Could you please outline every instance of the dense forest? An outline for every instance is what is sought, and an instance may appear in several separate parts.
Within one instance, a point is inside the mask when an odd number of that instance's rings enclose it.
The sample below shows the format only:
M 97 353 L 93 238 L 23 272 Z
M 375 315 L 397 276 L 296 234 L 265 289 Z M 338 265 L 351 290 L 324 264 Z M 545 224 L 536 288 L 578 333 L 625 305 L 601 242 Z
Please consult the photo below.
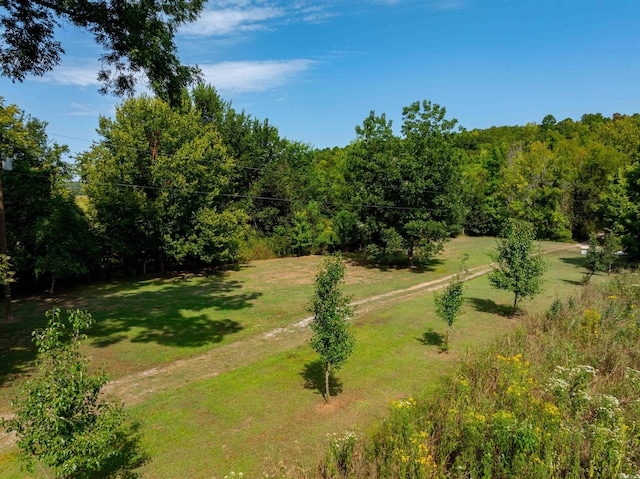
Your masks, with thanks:
M 3 172 L 8 250 L 18 289 L 48 288 L 65 281 L 86 281 L 92 278 L 160 272 L 168 268 L 196 268 L 257 258 L 358 250 L 378 259 L 401 253 L 410 266 L 429 260 L 452 235 L 498 235 L 509 217 L 532 222 L 538 239 L 584 239 L 594 232 L 618 237 L 627 253 L 637 256 L 640 225 L 640 114 L 604 116 L 599 113 L 558 121 L 550 114 L 539 123 L 467 131 L 447 116 L 445 108 L 424 100 L 402 108 L 402 123 L 398 129 L 384 115 L 373 112 L 355 129 L 355 138 L 349 145 L 323 150 L 281 137 L 277 127 L 236 109 L 210 86 L 200 86 L 184 94 L 177 108 L 156 97 L 143 96 L 126 99 L 117 107 L 115 118 L 99 118 L 100 140 L 76 158 L 75 166 L 62 161 L 67 149 L 48 140 L 45 123 L 27 116 L 18 106 L 0 103 L 0 153 L 13 159 L 13 170 Z M 80 178 L 81 191 L 68 187 L 74 176 Z

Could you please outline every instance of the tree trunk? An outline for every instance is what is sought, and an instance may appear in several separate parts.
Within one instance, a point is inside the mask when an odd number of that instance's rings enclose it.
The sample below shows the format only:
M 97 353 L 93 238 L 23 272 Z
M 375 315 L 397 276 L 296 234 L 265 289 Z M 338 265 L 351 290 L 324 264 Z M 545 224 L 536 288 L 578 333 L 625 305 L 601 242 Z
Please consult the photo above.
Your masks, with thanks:
M 515 314 L 518 300 L 518 293 L 515 293 L 514 298 L 513 308 L 512 315 L 514 315 Z
M 329 401 L 330 390 L 329 387 L 329 378 L 330 376 L 329 363 L 325 363 L 325 401 Z
M 410 269 L 414 267 L 414 253 L 413 255 L 414 249 L 412 245 L 411 247 L 409 247 L 407 251 L 408 257 L 409 267 Z
M 450 325 L 447 329 L 446 337 L 445 340 L 444 351 L 448 351 L 449 347 L 450 336 L 451 332 L 451 327 Z

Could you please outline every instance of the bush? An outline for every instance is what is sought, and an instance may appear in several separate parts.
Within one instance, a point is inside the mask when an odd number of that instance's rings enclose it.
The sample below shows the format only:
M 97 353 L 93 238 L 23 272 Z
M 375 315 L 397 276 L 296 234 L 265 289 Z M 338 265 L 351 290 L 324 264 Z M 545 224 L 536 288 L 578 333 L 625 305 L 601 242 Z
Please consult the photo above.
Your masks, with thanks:
M 67 319 L 61 319 L 58 308 L 47 313 L 48 321 L 47 327 L 34 333 L 34 341 L 40 354 L 37 374 L 23 385 L 21 395 L 13 401 L 15 418 L 1 421 L 7 431 L 16 431 L 21 455 L 27 469 L 32 470 L 36 462 L 52 469 L 57 476 L 73 478 L 112 477 L 119 475 L 132 477 L 133 471 L 147 459 L 139 448 L 139 439 L 135 432 L 136 427 L 129 424 L 122 403 L 106 400 L 101 395 L 101 389 L 107 381 L 105 373 L 88 374 L 88 360 L 79 351 L 79 344 L 87 337 L 80 332 L 91 325 L 92 319 L 88 313 L 79 311 L 68 311 Z

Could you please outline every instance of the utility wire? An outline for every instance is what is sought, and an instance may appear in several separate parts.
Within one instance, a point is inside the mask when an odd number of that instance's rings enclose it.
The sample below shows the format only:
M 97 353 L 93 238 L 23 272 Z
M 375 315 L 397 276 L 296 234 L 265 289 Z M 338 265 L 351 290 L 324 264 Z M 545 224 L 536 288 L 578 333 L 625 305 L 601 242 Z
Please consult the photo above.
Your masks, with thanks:
M 112 186 L 122 188 L 151 190 L 158 191 L 181 191 L 192 194 L 205 195 L 211 194 L 213 192 L 200 190 L 192 190 L 185 187 L 164 187 L 115 182 L 93 182 L 92 185 L 103 186 Z M 338 207 L 345 206 L 354 206 L 363 208 L 376 209 L 404 210 L 409 211 L 439 211 L 435 208 L 431 208 L 391 205 L 360 204 L 345 202 L 328 202 L 318 202 L 320 205 Z M 221 196 L 231 198 L 290 203 L 306 203 L 307 201 L 299 199 L 295 199 L 233 193 L 217 193 L 217 196 Z M 47 172 L 37 172 L 35 171 L 23 172 L 12 170 L 11 174 L 23 176 L 44 176 L 48 174 Z
M 113 144 L 112 140 L 102 140 L 102 142 L 107 144 L 107 146 L 112 145 L 113 147 L 131 151 L 140 154 L 149 154 L 152 152 L 146 148 L 137 148 L 132 146 L 122 145 L 117 145 Z M 281 171 L 277 168 L 258 167 L 235 164 L 234 163 L 233 168 L 239 168 L 244 170 L 259 171 L 263 171 L 271 173 L 277 173 Z M 374 187 L 387 190 L 402 191 L 403 187 L 400 185 L 381 185 L 379 184 Z M 93 140 L 78 138 L 52 133 L 52 135 L 71 139 L 89 142 L 93 142 Z M 166 158 L 175 158 L 179 154 L 175 153 L 170 154 L 165 152 L 159 151 L 157 156 L 162 156 Z M 425 193 L 438 194 L 445 193 L 442 190 L 421 190 Z
M 121 188 L 154 190 L 157 191 L 185 191 L 192 194 L 208 195 L 212 192 L 197 190 L 188 190 L 187 188 L 169 187 L 161 187 L 112 182 L 106 183 L 99 183 L 92 184 L 102 186 L 113 186 Z M 360 204 L 344 202 L 340 203 L 334 202 L 319 202 L 320 205 L 331 206 L 354 206 L 372 209 L 385 209 L 396 210 L 419 211 L 438 211 L 439 209 L 433 208 L 387 205 Z M 290 203 L 306 203 L 306 200 L 284 198 L 252 195 L 248 195 L 232 193 L 217 193 L 218 196 L 240 199 L 245 199 L 267 201 Z
M 151 154 L 150 148 L 140 148 L 119 144 L 121 145 L 116 145 L 112 140 L 106 139 L 101 142 L 113 147 L 128 150 L 140 154 Z M 234 168 L 256 171 L 261 171 L 273 173 L 277 173 L 281 171 L 276 168 L 245 166 L 247 165 L 234 164 Z M 377 187 L 385 189 L 401 191 L 403 186 L 397 185 L 376 185 Z M 170 153 L 158 151 L 158 156 L 162 156 L 166 158 L 174 158 L 179 154 L 175 153 Z M 93 142 L 93 140 L 84 139 L 61 135 L 54 133 L 50 135 L 66 138 L 89 142 Z M 439 194 L 444 192 L 443 191 L 435 190 L 424 190 L 425 193 Z

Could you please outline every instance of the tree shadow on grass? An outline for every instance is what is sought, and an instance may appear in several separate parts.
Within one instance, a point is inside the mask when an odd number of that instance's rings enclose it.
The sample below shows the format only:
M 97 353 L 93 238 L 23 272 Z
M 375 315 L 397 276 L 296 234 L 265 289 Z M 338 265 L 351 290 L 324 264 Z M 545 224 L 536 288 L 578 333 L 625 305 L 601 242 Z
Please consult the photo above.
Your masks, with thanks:
M 315 390 L 319 395 L 325 396 L 325 365 L 320 359 L 306 364 L 300 374 L 300 375 L 304 380 L 304 388 L 306 389 Z M 343 392 L 343 385 L 342 381 L 331 372 L 329 376 L 329 396 L 335 396 Z
M 422 337 L 417 338 L 418 342 L 426 346 L 436 346 L 441 347 L 444 343 L 445 335 L 437 332 L 430 327 L 423 335 Z
M 209 278 L 195 284 L 181 280 L 165 282 L 155 291 L 127 290 L 119 294 L 107 295 L 105 302 L 93 315 L 96 321 L 88 332 L 93 344 L 98 347 L 105 347 L 127 339 L 133 342 L 153 342 L 163 345 L 181 347 L 196 347 L 221 342 L 226 335 L 237 333 L 243 329 L 241 324 L 230 318 L 218 318 L 213 316 L 211 311 L 237 311 L 252 307 L 252 303 L 263 294 L 259 292 L 237 291 L 242 288 L 242 282 L 227 280 L 223 275 Z
M 12 323 L 0 322 L 0 386 L 13 381 L 33 369 L 36 353 L 31 334 L 34 330 L 46 326 L 45 311 L 55 306 L 63 312 L 68 309 L 88 309 L 96 322 L 87 332 L 92 346 L 105 347 L 124 341 L 151 343 L 175 347 L 195 347 L 221 342 L 225 336 L 239 332 L 244 328 L 234 317 L 226 317 L 225 312 L 241 311 L 252 307 L 254 302 L 262 296 L 261 292 L 247 290 L 243 282 L 230 279 L 227 271 L 215 271 L 203 273 L 129 281 L 89 285 L 61 295 L 14 301 L 17 321 Z
M 586 268 L 586 255 L 582 256 L 565 257 L 559 258 L 562 262 L 576 266 L 582 268 Z
M 0 387 L 5 383 L 10 383 L 32 369 L 37 355 L 35 347 L 32 341 L 31 332 L 38 327 L 43 327 L 40 323 L 34 324 L 31 326 L 24 326 L 19 323 L 3 323 L 0 327 Z M 35 322 L 29 322 L 30 325 Z
M 151 458 L 147 451 L 143 449 L 141 441 L 142 437 L 140 423 L 134 421 L 127 430 L 124 428 L 117 432 L 117 443 L 118 449 L 104 464 L 96 476 L 97 477 L 119 477 L 127 479 L 131 479 L 140 477 L 138 469 L 150 462 Z
M 472 297 L 467 300 L 474 305 L 476 311 L 499 315 L 501 316 L 510 317 L 514 316 L 513 309 L 511 305 L 496 304 L 493 300 L 484 298 L 478 298 Z
M 418 274 L 433 271 L 439 266 L 445 263 L 441 260 L 436 258 L 432 258 L 427 261 L 421 263 L 417 263 L 413 268 L 409 268 L 407 256 L 393 255 L 386 256 L 378 260 L 368 260 L 365 255 L 361 253 L 350 253 L 345 255 L 348 263 L 355 266 L 363 267 L 367 269 L 377 269 L 382 272 L 407 270 L 410 272 Z

